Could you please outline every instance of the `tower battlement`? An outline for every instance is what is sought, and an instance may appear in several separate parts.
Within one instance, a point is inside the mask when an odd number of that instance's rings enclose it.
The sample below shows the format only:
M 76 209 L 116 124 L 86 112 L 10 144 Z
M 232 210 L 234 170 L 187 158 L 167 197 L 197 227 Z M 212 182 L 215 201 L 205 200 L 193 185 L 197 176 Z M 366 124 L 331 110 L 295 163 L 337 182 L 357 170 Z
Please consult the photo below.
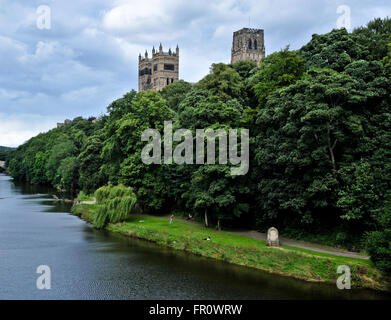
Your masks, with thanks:
M 231 55 L 231 63 L 233 63 L 244 60 L 248 60 L 256 62 L 257 66 L 261 60 L 265 57 L 264 34 L 264 29 L 244 28 L 233 33 L 233 39 Z
M 158 91 L 162 90 L 166 86 L 179 80 L 179 48 L 177 45 L 175 52 L 170 49 L 165 53 L 161 43 L 158 50 L 152 49 L 152 56 L 148 57 L 148 50 L 145 53 L 143 58 L 139 53 L 139 66 L 138 85 L 139 91 L 153 90 Z

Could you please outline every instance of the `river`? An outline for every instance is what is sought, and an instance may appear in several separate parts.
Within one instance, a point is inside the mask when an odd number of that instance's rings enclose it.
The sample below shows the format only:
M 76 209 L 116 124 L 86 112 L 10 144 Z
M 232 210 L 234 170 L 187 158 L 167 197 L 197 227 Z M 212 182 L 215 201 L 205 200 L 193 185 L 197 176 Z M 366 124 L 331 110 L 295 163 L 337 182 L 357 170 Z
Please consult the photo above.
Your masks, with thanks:
M 208 259 L 172 250 L 139 240 L 131 239 L 97 230 L 77 217 L 70 215 L 70 205 L 54 201 L 51 195 L 53 191 L 48 188 L 14 183 L 12 179 L 5 175 L 0 175 L 0 299 L 386 299 L 390 296 L 368 290 L 339 290 L 333 285 L 310 283 Z M 39 265 L 48 265 L 51 271 L 51 290 L 37 290 L 36 281 L 39 276 L 36 272 Z

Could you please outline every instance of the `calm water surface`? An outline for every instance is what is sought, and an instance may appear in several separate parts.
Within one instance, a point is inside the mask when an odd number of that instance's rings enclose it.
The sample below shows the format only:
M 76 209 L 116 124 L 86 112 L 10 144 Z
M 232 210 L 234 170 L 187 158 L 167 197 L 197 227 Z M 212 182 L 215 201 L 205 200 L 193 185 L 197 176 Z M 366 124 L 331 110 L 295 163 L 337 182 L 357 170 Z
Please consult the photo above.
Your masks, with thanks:
M 164 248 L 138 240 L 129 239 L 102 231 L 95 230 L 88 224 L 76 217 L 69 214 L 70 206 L 54 202 L 50 194 L 53 190 L 14 183 L 8 176 L 0 175 L 0 299 L 382 299 L 391 297 L 378 293 L 365 290 L 339 291 L 334 285 L 314 284 L 269 274 L 259 271 L 202 258 Z M 39 265 L 48 265 L 51 269 L 52 277 L 51 290 L 37 290 L 36 283 L 38 276 L 36 270 Z

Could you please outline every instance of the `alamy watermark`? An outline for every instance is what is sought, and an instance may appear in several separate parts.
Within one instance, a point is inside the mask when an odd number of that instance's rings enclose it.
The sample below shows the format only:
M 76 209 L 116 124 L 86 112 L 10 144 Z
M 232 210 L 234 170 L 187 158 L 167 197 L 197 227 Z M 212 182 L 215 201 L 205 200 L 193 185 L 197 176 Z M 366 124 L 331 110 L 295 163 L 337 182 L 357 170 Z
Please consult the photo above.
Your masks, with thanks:
M 49 6 L 45 5 L 42 5 L 38 7 L 36 11 L 37 15 L 36 25 L 38 29 L 43 30 L 48 29 L 46 30 L 50 30 L 51 28 L 51 9 Z
M 349 266 L 344 265 L 340 265 L 337 269 L 337 273 L 342 275 L 338 277 L 336 284 L 337 284 L 337 288 L 341 290 L 346 289 L 351 289 L 351 271 Z
M 49 266 L 45 265 L 41 265 L 37 267 L 36 273 L 41 275 L 37 278 L 36 285 L 38 290 L 47 290 L 51 289 L 51 270 Z
M 339 5 L 337 9 L 337 14 L 341 14 L 340 15 L 337 20 L 336 25 L 338 29 L 344 28 L 348 30 L 351 28 L 351 8 L 347 5 Z
M 179 129 L 173 132 L 172 121 L 164 121 L 164 136 L 163 159 L 162 158 L 162 139 L 159 131 L 155 129 L 148 129 L 143 132 L 141 137 L 141 141 L 149 143 L 142 149 L 141 157 L 143 164 L 161 164 L 164 159 L 164 164 L 205 164 L 205 138 L 206 140 L 206 164 L 216 164 L 216 139 L 218 139 L 218 163 L 222 165 L 228 164 L 228 160 L 234 167 L 230 167 L 231 175 L 245 175 L 249 169 L 249 129 L 229 129 L 227 137 L 227 131 L 223 129 L 214 130 L 210 129 L 195 129 L 195 156 L 194 153 L 194 139 L 192 131 L 188 129 Z M 173 142 L 181 142 L 177 145 L 173 151 Z M 241 135 L 240 144 L 238 141 L 238 134 L 239 130 Z M 237 152 L 240 145 L 240 153 Z

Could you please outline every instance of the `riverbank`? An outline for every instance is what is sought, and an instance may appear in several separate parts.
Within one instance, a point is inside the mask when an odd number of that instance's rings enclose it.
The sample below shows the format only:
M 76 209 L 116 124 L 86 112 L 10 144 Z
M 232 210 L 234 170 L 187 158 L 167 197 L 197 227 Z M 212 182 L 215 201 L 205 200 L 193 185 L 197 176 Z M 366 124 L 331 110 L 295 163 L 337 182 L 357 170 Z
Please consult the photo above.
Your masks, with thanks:
M 336 280 L 339 276 L 336 271 L 339 265 L 347 265 L 351 268 L 352 280 L 352 288 L 368 288 L 383 291 L 390 291 L 390 284 L 373 265 L 371 261 L 361 259 L 337 256 L 312 251 L 283 245 L 278 248 L 271 248 L 267 246 L 265 241 L 225 231 L 218 231 L 200 226 L 179 221 L 170 224 L 167 219 L 141 215 L 135 215 L 127 221 L 115 224 L 110 224 L 106 227 L 108 231 L 153 242 L 164 246 L 202 256 L 264 271 L 307 281 L 330 283 L 335 285 Z M 73 207 L 73 213 L 90 222 L 96 207 L 96 204 L 80 204 Z M 211 237 L 210 241 L 202 240 Z

